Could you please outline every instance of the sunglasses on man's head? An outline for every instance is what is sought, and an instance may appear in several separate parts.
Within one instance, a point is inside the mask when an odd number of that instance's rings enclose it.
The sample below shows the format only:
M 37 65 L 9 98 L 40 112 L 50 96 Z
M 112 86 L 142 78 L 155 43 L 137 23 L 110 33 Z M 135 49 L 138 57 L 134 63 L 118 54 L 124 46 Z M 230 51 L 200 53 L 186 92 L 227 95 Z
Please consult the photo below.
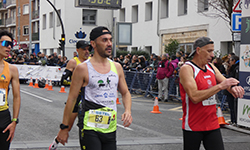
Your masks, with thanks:
M 7 41 L 3 40 L 5 41 L 0 41 L 2 46 L 7 47 L 10 45 L 12 49 L 13 47 L 13 42 L 9 41 Z

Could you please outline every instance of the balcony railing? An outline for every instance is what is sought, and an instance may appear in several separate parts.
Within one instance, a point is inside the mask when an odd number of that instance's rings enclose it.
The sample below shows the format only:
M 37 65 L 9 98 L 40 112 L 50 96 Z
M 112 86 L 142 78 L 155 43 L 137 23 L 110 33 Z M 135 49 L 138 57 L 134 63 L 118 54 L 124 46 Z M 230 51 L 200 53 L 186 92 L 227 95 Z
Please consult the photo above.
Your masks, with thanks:
M 16 0 L 7 0 L 6 3 L 6 7 L 16 6 Z
M 36 10 L 32 12 L 32 19 L 38 19 L 39 17 L 39 10 Z
M 2 10 L 6 10 L 6 4 L 3 4 L 3 2 L 0 2 L 0 12 Z
M 17 24 L 16 23 L 16 18 L 8 18 L 6 21 L 6 26 L 14 24 L 13 25 Z
M 39 40 L 39 32 L 35 32 L 37 33 L 32 33 L 32 41 L 36 41 Z

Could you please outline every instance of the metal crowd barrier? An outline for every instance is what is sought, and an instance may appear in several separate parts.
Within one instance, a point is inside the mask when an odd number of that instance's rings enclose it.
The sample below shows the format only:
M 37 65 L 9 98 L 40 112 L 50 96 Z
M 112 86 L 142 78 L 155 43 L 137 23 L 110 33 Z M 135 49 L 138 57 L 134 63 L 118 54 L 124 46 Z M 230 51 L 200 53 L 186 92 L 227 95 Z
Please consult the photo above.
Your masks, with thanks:
M 124 70 L 125 77 L 126 83 L 127 81 L 128 88 L 131 94 L 132 93 L 139 94 L 143 95 L 143 93 L 145 97 L 150 96 L 154 97 L 158 96 L 158 86 L 156 77 L 156 73 L 147 73 L 136 71 L 130 71 Z M 178 88 L 178 83 L 175 81 L 178 81 L 178 76 L 173 77 L 169 78 L 169 84 L 168 86 L 169 90 L 168 95 L 169 99 L 176 99 L 176 100 L 181 102 L 181 100 Z

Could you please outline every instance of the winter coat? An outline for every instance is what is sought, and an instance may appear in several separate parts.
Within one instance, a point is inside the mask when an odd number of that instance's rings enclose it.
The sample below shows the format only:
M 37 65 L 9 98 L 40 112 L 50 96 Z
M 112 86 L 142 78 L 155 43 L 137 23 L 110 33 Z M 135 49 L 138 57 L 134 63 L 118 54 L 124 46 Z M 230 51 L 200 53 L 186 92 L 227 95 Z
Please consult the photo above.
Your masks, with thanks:
M 156 78 L 161 80 L 165 78 L 165 77 L 169 78 L 173 73 L 174 69 L 174 66 L 167 60 L 163 60 L 159 62 L 157 72 Z

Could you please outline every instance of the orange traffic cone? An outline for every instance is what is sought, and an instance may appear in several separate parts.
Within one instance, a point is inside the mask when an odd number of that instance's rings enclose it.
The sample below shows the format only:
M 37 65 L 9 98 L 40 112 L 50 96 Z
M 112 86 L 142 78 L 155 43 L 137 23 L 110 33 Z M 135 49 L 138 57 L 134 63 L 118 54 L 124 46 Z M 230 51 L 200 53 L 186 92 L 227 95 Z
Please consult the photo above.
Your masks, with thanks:
M 117 96 L 116 103 L 117 104 L 122 104 L 119 102 L 119 98 Z
M 46 90 L 51 91 L 55 91 L 53 89 L 51 80 L 50 80 L 48 89 Z
M 156 113 L 161 114 L 161 112 L 159 110 L 158 101 L 158 97 L 156 97 L 154 103 L 153 111 L 150 112 L 152 113 Z
M 29 86 L 32 87 L 33 87 L 33 80 L 31 76 L 29 83 Z
M 65 88 L 64 86 L 61 86 L 61 88 L 59 92 L 60 93 L 66 93 Z
M 38 79 L 36 77 L 35 86 L 34 84 L 33 88 L 39 88 L 38 83 Z
M 220 107 L 219 106 L 217 112 L 219 125 L 228 125 L 230 124 L 226 123 L 224 118 Z
M 48 89 L 49 85 L 48 84 L 48 79 L 46 79 L 46 81 L 44 89 Z

